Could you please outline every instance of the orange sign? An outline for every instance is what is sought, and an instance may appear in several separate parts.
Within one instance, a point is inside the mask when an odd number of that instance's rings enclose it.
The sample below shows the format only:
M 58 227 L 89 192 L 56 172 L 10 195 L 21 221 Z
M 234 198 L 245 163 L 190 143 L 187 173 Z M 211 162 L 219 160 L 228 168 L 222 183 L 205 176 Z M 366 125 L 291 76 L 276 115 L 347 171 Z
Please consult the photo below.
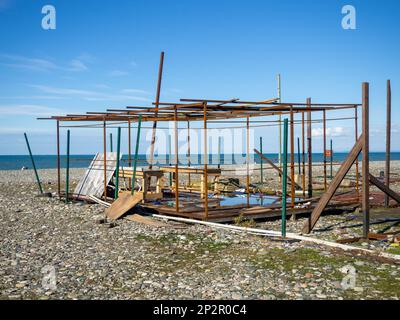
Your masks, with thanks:
M 325 150 L 325 157 L 331 157 L 332 155 L 332 150 Z

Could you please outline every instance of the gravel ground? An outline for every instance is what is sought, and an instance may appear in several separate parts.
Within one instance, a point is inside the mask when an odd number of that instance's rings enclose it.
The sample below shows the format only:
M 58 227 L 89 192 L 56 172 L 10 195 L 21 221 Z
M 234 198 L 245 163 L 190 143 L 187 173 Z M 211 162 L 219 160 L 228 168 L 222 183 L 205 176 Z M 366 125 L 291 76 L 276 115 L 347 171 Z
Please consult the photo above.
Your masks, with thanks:
M 112 228 L 105 224 L 99 224 L 98 220 L 104 217 L 104 207 L 79 203 L 65 204 L 54 198 L 38 197 L 33 171 L 0 171 L 0 231 L 1 235 L 0 268 L 0 299 L 400 299 L 400 266 L 391 263 L 378 261 L 355 254 L 347 254 L 304 242 L 282 242 L 251 235 L 211 229 L 204 226 L 183 225 L 169 222 L 169 226 L 157 228 L 122 219 Z M 360 233 L 361 228 L 356 222 L 360 217 L 357 212 L 339 216 L 326 216 L 321 218 L 314 236 L 328 239 L 355 235 Z M 56 191 L 56 170 L 41 170 L 40 174 L 46 191 Z M 256 227 L 280 230 L 280 221 L 258 223 Z M 288 222 L 288 231 L 296 231 L 304 223 L 304 219 Z M 85 170 L 72 169 L 71 179 L 76 182 Z M 397 228 L 392 222 L 373 225 L 374 231 L 387 227 Z M 385 245 L 372 241 L 372 248 L 379 250 L 387 249 Z M 320 229 L 336 226 L 325 233 Z M 371 245 L 360 242 L 361 246 Z

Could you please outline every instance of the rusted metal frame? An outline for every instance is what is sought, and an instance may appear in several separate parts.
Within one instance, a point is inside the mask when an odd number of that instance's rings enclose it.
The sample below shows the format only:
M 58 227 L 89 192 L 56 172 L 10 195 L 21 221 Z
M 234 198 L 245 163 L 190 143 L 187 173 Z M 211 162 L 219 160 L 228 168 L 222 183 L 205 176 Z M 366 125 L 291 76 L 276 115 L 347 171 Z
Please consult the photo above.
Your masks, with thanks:
M 290 161 L 291 181 L 295 181 L 295 167 L 294 160 L 295 156 L 294 137 L 294 115 L 292 110 L 291 109 L 290 116 Z M 295 184 L 291 182 L 291 207 L 294 208 L 295 204 Z
M 311 111 L 312 113 L 311 106 L 311 98 L 307 98 L 307 104 L 308 108 L 307 115 L 307 142 L 308 162 L 308 198 L 312 198 L 313 191 L 312 182 L 312 134 Z
M 368 236 L 370 227 L 370 218 L 369 187 L 369 83 L 365 82 L 362 85 L 362 99 L 363 103 L 362 116 L 362 134 L 363 138 L 362 159 L 362 199 L 363 221 L 363 235 L 367 240 Z
M 287 104 L 293 106 L 307 106 L 307 103 L 295 103 L 289 102 L 277 103 L 273 102 L 253 101 L 242 101 L 238 99 L 238 100 L 231 103 L 252 104 L 256 105 L 259 104 L 263 104 L 267 105 L 272 104 L 281 105 L 279 104 L 285 105 Z M 187 102 L 196 102 L 219 103 L 226 102 L 226 100 L 203 99 L 195 99 L 181 98 L 180 101 Z M 333 103 L 315 103 L 311 105 L 314 106 L 347 106 L 352 107 L 356 105 L 360 106 L 362 104 L 346 103 L 335 104 Z M 278 99 L 276 98 L 272 99 L 271 100 L 275 101 Z
M 175 108 L 175 115 L 174 130 L 174 134 L 175 154 L 175 185 L 174 183 L 175 189 L 175 204 L 176 212 L 179 213 L 179 172 L 178 167 L 179 163 L 178 150 L 178 132 L 177 113 L 177 108 Z
M 60 125 L 58 119 L 57 121 L 57 130 L 56 134 L 57 146 L 57 189 L 58 195 L 60 198 L 61 194 L 61 177 L 60 150 Z
M 250 119 L 248 116 L 246 119 L 246 183 L 247 203 L 247 207 L 250 207 Z
M 386 149 L 385 170 L 385 184 L 389 189 L 390 183 L 390 169 L 391 137 L 391 85 L 390 80 L 387 80 L 387 106 L 386 127 Z M 386 193 L 385 196 L 384 203 L 387 208 L 389 205 L 389 197 Z
M 378 179 L 371 174 L 369 176 L 369 182 L 373 184 L 383 192 L 385 193 L 385 195 L 393 199 L 397 202 L 400 203 L 400 195 L 396 192 L 391 189 L 383 183 Z
M 305 124 L 304 119 L 305 121 L 305 115 L 303 111 L 302 114 L 302 118 L 301 122 L 302 128 L 302 183 L 303 197 L 305 197 L 305 188 L 306 190 L 305 183 L 306 185 L 305 178 Z
M 207 129 L 207 102 L 203 102 L 204 114 L 203 120 L 204 138 L 204 193 L 205 191 L 204 200 L 205 220 L 208 220 L 208 168 L 208 153 L 207 146 L 208 142 Z
M 104 200 L 107 201 L 107 150 L 106 131 L 106 121 L 104 118 L 103 123 L 103 153 L 104 151 L 103 161 L 104 171 L 103 169 L 104 185 Z
M 161 52 L 159 68 L 158 74 L 157 91 L 156 95 L 155 114 L 157 116 L 159 105 L 162 78 L 163 68 L 164 56 L 164 52 Z M 149 169 L 152 169 L 154 156 L 154 150 L 156 137 L 157 121 L 154 121 L 153 123 L 152 136 L 150 148 L 149 163 Z M 176 111 L 176 106 L 175 109 Z
M 326 112 L 324 109 L 323 114 L 323 154 L 323 161 L 324 167 L 323 165 L 324 175 L 324 189 L 326 193 L 327 187 L 327 167 L 326 148 Z
M 355 160 L 359 155 L 362 149 L 363 145 L 363 137 L 361 136 L 353 147 L 352 149 L 338 171 L 328 188 L 327 192 L 324 193 L 315 207 L 310 217 L 303 226 L 302 233 L 310 233 L 314 227 L 321 215 L 324 210 L 334 195 L 336 191 L 339 187 L 341 183 L 352 166 Z

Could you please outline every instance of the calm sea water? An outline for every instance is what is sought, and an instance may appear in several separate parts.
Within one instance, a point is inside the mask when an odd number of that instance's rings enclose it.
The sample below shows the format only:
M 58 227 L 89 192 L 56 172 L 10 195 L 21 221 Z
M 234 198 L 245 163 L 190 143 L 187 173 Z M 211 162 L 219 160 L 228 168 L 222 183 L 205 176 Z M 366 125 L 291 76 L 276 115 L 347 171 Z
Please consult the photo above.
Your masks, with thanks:
M 29 155 L 0 155 L 0 170 L 17 170 L 23 167 L 32 168 L 32 164 Z M 57 168 L 57 159 L 56 155 L 36 155 L 34 158 L 36 166 L 39 169 Z M 94 155 L 71 155 L 70 160 L 70 168 L 83 168 L 88 167 Z M 372 152 L 370 155 L 370 161 L 385 161 L 385 152 Z M 191 155 L 191 165 L 198 165 L 203 163 L 201 156 Z M 348 153 L 335 153 L 333 159 L 336 162 L 340 162 L 344 160 Z M 221 155 L 221 164 L 231 164 L 232 155 Z M 323 153 L 315 153 L 313 156 L 313 162 L 319 162 L 323 161 Z M 210 155 L 209 160 L 209 164 L 218 164 L 218 156 L 214 155 Z M 146 155 L 139 155 L 139 165 L 147 165 Z M 391 160 L 400 160 L 400 152 L 395 152 L 391 153 Z M 278 154 L 267 154 L 265 155 L 277 163 Z M 236 159 L 235 163 L 243 161 L 244 155 L 235 155 L 233 159 Z M 128 156 L 124 155 L 122 159 L 122 165 L 128 166 Z M 61 167 L 66 167 L 66 157 L 61 155 Z M 258 163 L 260 163 L 260 159 L 258 156 L 254 156 L 254 160 Z M 167 160 L 162 164 L 168 164 L 168 155 L 162 158 Z

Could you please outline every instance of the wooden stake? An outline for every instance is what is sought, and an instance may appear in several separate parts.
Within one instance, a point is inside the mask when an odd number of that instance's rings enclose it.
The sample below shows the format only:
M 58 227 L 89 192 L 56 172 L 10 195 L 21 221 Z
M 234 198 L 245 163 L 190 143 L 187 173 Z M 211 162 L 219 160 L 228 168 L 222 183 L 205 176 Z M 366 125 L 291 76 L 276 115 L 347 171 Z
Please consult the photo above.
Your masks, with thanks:
M 188 121 L 187 124 L 187 142 L 188 146 L 187 150 L 188 162 L 188 166 L 190 169 L 191 165 L 191 157 L 190 140 L 190 121 Z M 192 174 L 188 173 L 188 184 L 190 187 L 191 183 L 191 175 Z
M 312 138 L 311 115 L 311 111 L 310 109 L 307 113 L 307 135 L 308 155 L 308 198 L 312 198 L 313 191 L 312 188 Z M 311 109 L 311 98 L 307 98 L 307 107 Z
M 305 188 L 306 190 L 305 183 L 305 127 L 304 123 L 305 117 L 304 112 L 302 112 L 302 183 L 303 197 L 305 197 Z
M 390 80 L 387 80 L 387 105 L 386 138 L 386 152 L 385 173 L 385 183 L 388 188 L 389 188 L 390 184 L 390 172 L 391 140 L 391 85 Z M 388 207 L 389 205 L 389 197 L 386 193 L 385 196 L 385 206 Z
M 247 207 L 250 207 L 250 148 L 250 121 L 249 117 L 247 117 L 246 126 L 246 183 L 247 203 Z
M 290 141 L 291 155 L 290 159 L 291 163 L 291 182 L 292 180 L 291 187 L 291 207 L 294 208 L 295 204 L 295 184 L 292 182 L 295 181 L 295 172 L 294 159 L 295 155 L 294 142 L 294 117 L 293 110 L 291 107 L 290 112 Z
M 368 237 L 370 226 L 370 220 L 369 211 L 370 207 L 369 200 L 369 83 L 362 83 L 362 99 L 363 103 L 362 118 L 362 135 L 363 139 L 362 162 L 362 206 L 364 219 L 363 228 L 363 235 L 366 240 Z
M 57 119 L 57 186 L 58 194 L 59 198 L 61 194 L 61 174 L 60 155 L 60 129 L 59 122 Z
M 208 172 L 207 174 L 208 167 L 208 163 L 207 138 L 208 140 L 207 133 L 207 102 L 203 102 L 203 113 L 204 139 L 204 181 L 205 185 L 204 190 L 204 202 L 205 216 L 205 220 L 208 220 Z
M 178 124 L 177 111 L 177 107 L 175 104 L 174 109 L 174 131 L 175 151 L 175 185 L 174 183 L 175 189 L 175 202 L 176 212 L 179 213 L 179 176 L 178 165 L 179 161 L 178 154 Z
M 356 191 L 358 199 L 360 197 L 359 188 L 359 162 L 358 157 L 355 162 L 356 172 Z M 354 107 L 355 115 L 355 141 L 359 140 L 358 139 L 358 107 L 356 106 Z
M 326 112 L 324 109 L 323 114 L 323 139 L 324 159 L 324 189 L 326 193 L 327 187 L 327 167 L 326 148 Z
M 107 151 L 106 132 L 106 122 L 104 119 L 103 124 L 103 153 L 104 151 L 103 161 L 104 171 L 103 169 L 104 183 L 104 200 L 107 201 Z

